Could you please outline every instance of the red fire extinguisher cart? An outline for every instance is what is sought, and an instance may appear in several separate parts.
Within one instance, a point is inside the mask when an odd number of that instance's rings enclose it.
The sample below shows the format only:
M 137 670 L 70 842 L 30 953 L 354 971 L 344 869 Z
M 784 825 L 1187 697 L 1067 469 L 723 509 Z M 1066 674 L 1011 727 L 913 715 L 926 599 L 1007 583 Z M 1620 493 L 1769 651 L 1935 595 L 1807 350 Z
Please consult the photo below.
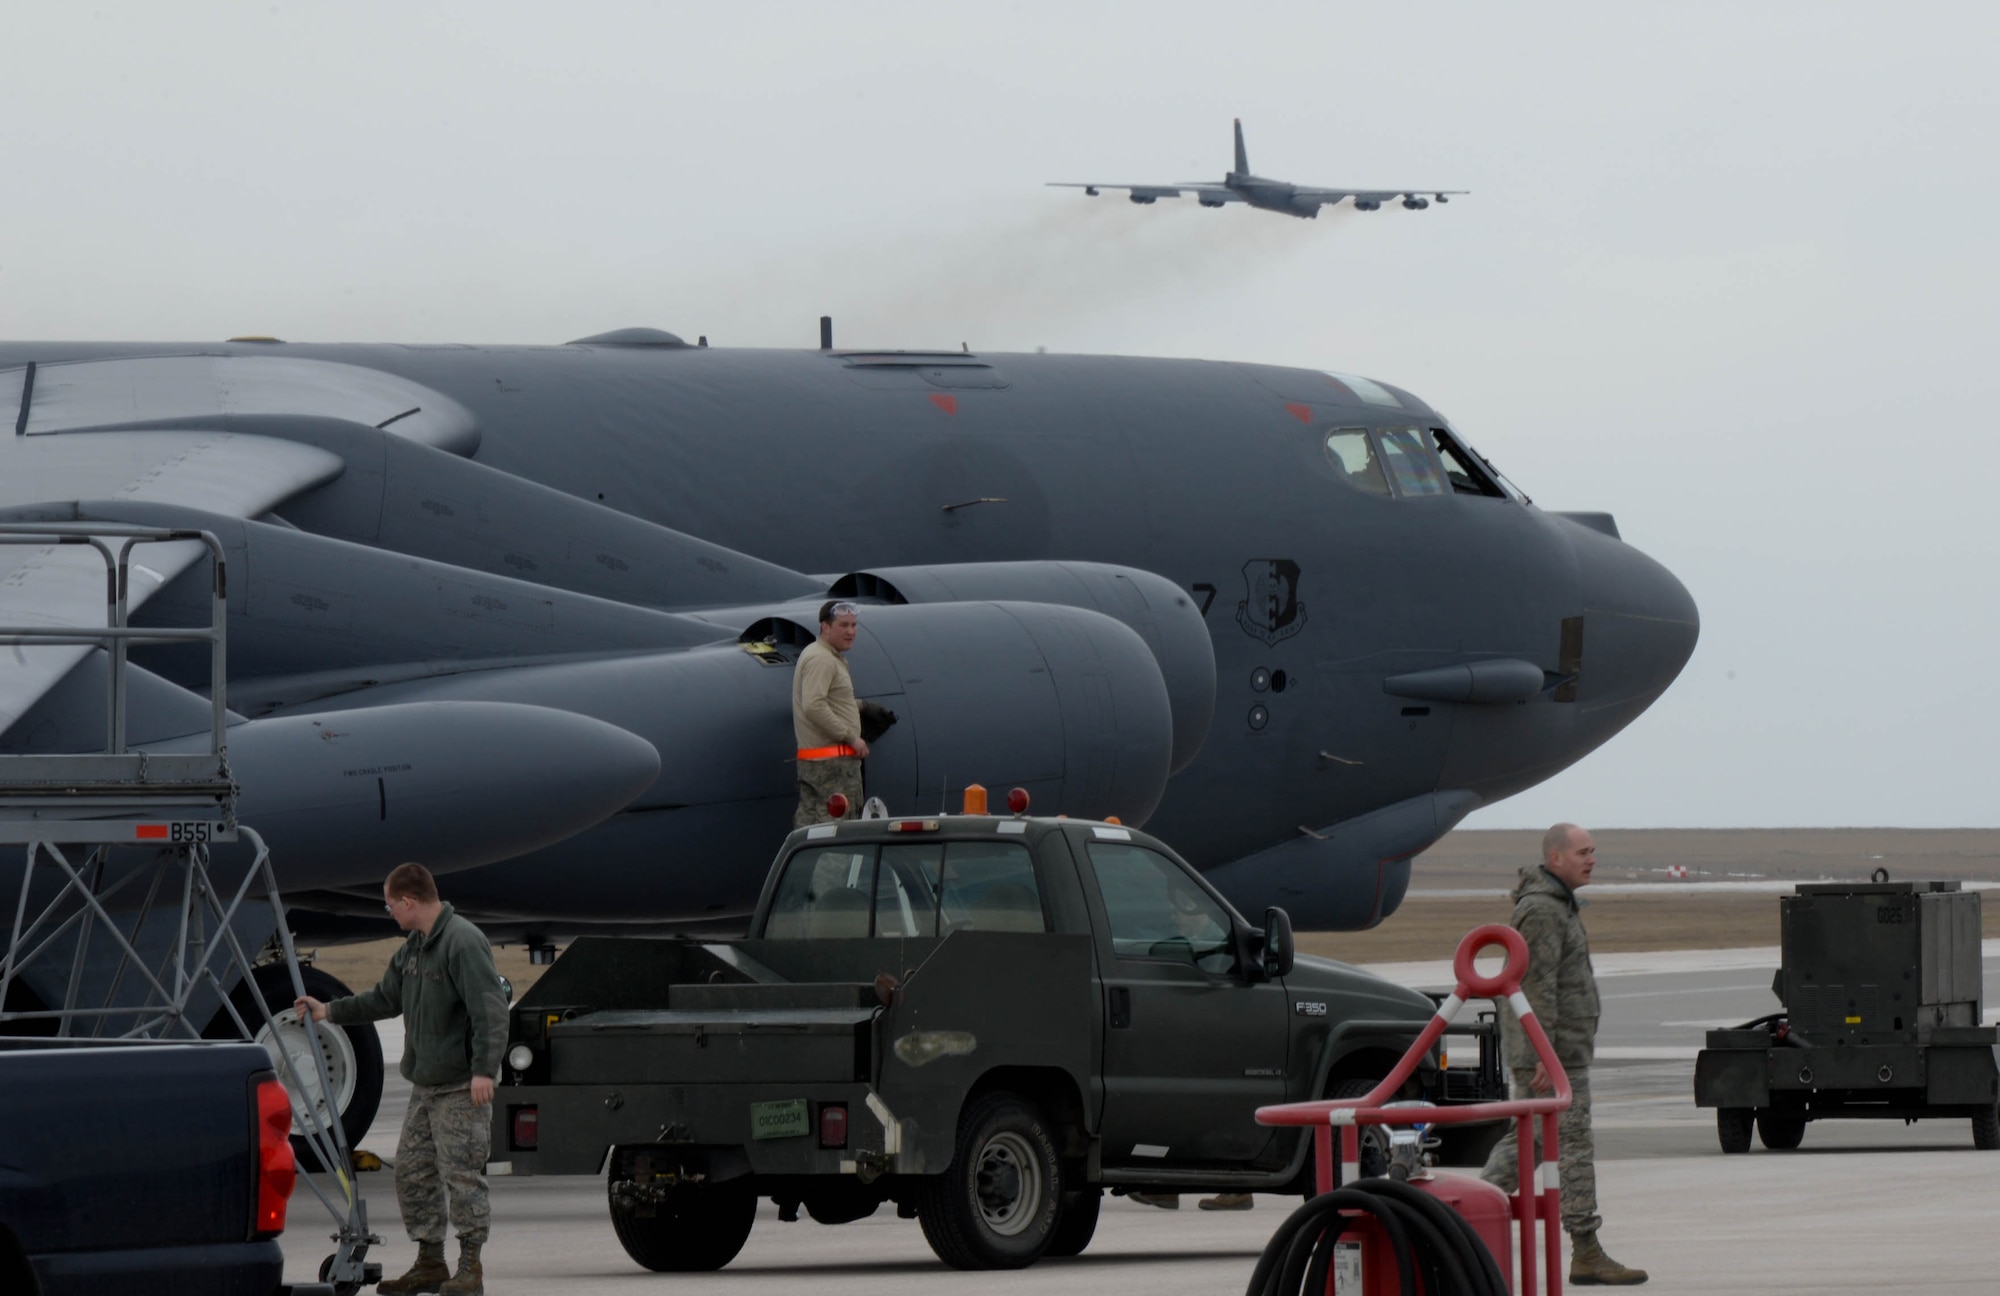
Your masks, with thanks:
M 1557 1131 L 1558 1115 L 1572 1104 L 1570 1083 L 1519 985 L 1529 963 L 1526 942 L 1512 927 L 1490 923 L 1473 930 L 1459 943 L 1454 962 L 1456 986 L 1394 1069 L 1366 1097 L 1275 1105 L 1258 1109 L 1257 1121 L 1270 1126 L 1311 1126 L 1315 1142 L 1316 1190 L 1322 1194 L 1359 1180 L 1360 1128 L 1369 1125 L 1451 1124 L 1509 1118 L 1516 1122 L 1520 1178 L 1516 1193 L 1509 1198 L 1481 1180 L 1448 1174 L 1413 1186 L 1443 1201 L 1473 1226 L 1511 1283 L 1513 1244 L 1504 1227 L 1511 1218 L 1519 1239 L 1520 1285 L 1516 1296 L 1561 1296 L 1561 1245 Z M 1390 1101 L 1470 999 L 1507 999 L 1554 1085 L 1550 1096 L 1440 1107 L 1394 1106 Z M 1356 1230 L 1362 1245 L 1363 1292 L 1368 1296 L 1400 1290 L 1399 1266 L 1381 1223 L 1365 1219 Z M 1473 960 L 1493 945 L 1505 948 L 1505 964 L 1496 976 L 1480 975 Z M 1541 1161 L 1533 1160 L 1535 1122 L 1542 1128 Z M 1341 1133 L 1336 1178 L 1334 1132 Z M 1337 1275 L 1329 1273 L 1328 1291 L 1331 1296 Z M 1537 1284 L 1538 1267 L 1545 1276 L 1545 1287 Z

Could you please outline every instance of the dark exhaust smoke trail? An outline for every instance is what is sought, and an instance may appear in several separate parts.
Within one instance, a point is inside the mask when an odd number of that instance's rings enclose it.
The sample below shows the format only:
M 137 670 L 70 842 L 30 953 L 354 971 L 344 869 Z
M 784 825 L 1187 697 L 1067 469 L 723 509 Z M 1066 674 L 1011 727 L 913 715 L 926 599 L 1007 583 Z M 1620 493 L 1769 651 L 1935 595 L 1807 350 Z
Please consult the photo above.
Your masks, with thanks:
M 909 234 L 886 230 L 877 242 L 854 242 L 766 263 L 748 275 L 732 275 L 727 289 L 702 286 L 687 294 L 696 300 L 726 298 L 742 303 L 784 301 L 835 315 L 835 346 L 951 347 L 968 340 L 975 349 L 1019 350 L 1073 331 L 1077 322 L 1121 314 L 1225 283 L 1265 281 L 1318 240 L 1334 237 L 1354 212 L 1339 207 L 1310 222 L 1235 206 L 1211 211 L 1188 201 L 1140 207 L 1116 198 L 1061 194 L 1004 214 L 984 208 L 966 225 L 932 226 Z M 809 328 L 801 323 L 798 344 L 810 346 Z

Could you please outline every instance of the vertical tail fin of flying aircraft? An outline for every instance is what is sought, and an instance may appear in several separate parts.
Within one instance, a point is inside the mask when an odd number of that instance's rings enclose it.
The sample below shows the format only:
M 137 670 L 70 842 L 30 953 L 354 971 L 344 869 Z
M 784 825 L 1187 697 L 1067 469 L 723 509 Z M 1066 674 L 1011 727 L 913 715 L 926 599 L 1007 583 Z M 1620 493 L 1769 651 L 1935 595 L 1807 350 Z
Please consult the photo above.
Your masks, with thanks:
M 1249 169 L 1241 122 L 1239 118 L 1234 120 L 1235 164 L 1235 171 L 1239 174 L 1249 175 Z

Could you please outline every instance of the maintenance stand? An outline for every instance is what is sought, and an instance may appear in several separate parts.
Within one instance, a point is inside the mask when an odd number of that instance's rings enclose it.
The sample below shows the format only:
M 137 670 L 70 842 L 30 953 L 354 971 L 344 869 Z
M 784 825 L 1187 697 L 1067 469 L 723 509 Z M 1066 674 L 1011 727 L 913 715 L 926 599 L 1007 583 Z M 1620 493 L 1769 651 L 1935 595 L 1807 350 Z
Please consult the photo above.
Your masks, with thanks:
M 210 532 L 98 523 L 0 524 L 0 544 L 95 552 L 104 560 L 105 626 L 0 625 L 0 648 L 82 647 L 102 652 L 106 682 L 104 750 L 96 753 L 0 754 L 0 844 L 25 850 L 7 943 L 0 955 L 0 1031 L 127 1044 L 228 1038 L 261 1043 L 291 1098 L 299 1178 L 332 1216 L 336 1249 L 318 1275 L 342 1296 L 381 1280 L 381 1265 L 365 1258 L 372 1243 L 364 1201 L 355 1188 L 345 1132 L 334 1104 L 324 1033 L 286 1008 L 274 1014 L 263 995 L 232 993 L 268 968 L 288 976 L 294 997 L 306 993 L 268 850 L 260 835 L 236 818 L 238 788 L 228 764 L 226 678 L 227 589 L 224 548 Z M 127 657 L 131 644 L 208 644 L 212 722 L 207 751 L 170 754 L 127 751 Z M 142 545 L 203 544 L 212 567 L 211 624 L 191 627 L 131 627 L 129 593 L 133 551 Z M 61 987 L 53 1005 L 29 989 L 29 976 L 43 988 Z

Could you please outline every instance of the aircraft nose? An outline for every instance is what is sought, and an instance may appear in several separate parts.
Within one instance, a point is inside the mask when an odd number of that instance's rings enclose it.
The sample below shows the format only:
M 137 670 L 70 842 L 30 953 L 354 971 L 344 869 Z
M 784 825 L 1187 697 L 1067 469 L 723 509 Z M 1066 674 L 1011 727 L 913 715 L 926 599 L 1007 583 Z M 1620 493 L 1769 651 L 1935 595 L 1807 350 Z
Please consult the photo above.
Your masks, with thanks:
M 1580 628 L 1566 623 L 1564 633 L 1565 670 L 1576 669 L 1575 706 L 1612 731 L 1622 727 L 1662 694 L 1689 660 L 1699 636 L 1699 614 L 1690 592 L 1665 566 L 1628 544 L 1596 529 L 1564 520 L 1576 562 L 1582 609 Z

